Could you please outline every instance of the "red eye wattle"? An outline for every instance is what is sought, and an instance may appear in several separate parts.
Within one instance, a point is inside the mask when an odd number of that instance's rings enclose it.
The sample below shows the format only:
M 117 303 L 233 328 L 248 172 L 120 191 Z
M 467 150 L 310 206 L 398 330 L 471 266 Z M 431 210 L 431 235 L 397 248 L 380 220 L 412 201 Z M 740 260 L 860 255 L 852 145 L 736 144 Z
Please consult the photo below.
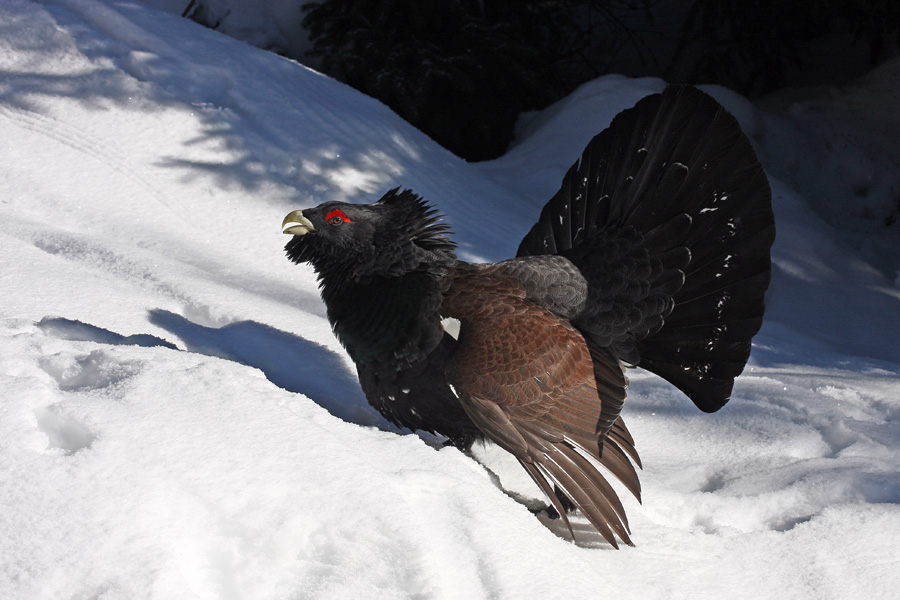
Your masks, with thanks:
M 353 221 L 340 209 L 336 209 L 327 213 L 325 217 L 325 221 L 333 225 L 339 225 L 345 222 L 349 222 Z

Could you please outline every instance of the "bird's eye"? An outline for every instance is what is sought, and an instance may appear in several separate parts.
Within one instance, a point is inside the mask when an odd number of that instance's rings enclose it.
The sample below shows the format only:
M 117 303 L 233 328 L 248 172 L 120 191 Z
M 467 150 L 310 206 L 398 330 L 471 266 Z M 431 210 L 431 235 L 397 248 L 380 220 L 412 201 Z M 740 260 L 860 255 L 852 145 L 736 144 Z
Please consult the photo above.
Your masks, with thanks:
M 342 211 L 338 209 L 329 212 L 325 217 L 326 222 L 334 226 L 342 225 L 345 222 L 351 222 L 351 219 Z

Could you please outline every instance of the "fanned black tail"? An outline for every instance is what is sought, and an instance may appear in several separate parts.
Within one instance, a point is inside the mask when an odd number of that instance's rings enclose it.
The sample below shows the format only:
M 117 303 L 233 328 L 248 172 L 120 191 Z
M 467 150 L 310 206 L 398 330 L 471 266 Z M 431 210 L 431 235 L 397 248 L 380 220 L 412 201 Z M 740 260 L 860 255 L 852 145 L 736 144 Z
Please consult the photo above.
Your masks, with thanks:
M 691 86 L 670 86 L 618 115 L 609 126 L 589 143 L 580 161 L 569 170 L 558 193 L 545 205 L 539 220 L 520 244 L 518 255 L 556 254 L 575 255 L 601 240 L 609 240 L 625 232 L 636 232 L 636 241 L 663 270 L 647 276 L 651 287 L 655 286 L 669 303 L 652 321 L 648 319 L 630 333 L 631 346 L 609 347 L 624 360 L 635 362 L 671 382 L 688 395 L 700 409 L 711 413 L 725 404 L 730 397 L 735 377 L 741 373 L 750 354 L 751 340 L 761 326 L 764 309 L 764 295 L 770 280 L 770 250 L 775 234 L 770 187 L 750 143 L 734 117 L 708 95 Z M 684 285 L 672 280 L 671 273 L 684 272 Z M 598 286 L 610 283 L 593 281 Z

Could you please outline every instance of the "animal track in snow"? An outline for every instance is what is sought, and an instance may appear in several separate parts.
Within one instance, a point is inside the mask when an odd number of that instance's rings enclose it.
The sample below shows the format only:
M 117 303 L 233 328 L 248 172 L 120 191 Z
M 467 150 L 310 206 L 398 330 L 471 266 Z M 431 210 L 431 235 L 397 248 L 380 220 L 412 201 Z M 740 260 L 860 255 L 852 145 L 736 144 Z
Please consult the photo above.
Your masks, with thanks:
M 166 195 L 152 179 L 142 174 L 142 169 L 127 158 L 129 154 L 121 150 L 108 137 L 98 138 L 87 131 L 60 119 L 23 107 L 0 106 L 0 114 L 25 129 L 47 137 L 86 157 L 95 159 L 116 173 L 132 181 L 162 204 L 168 206 Z M 121 90 L 110 89 L 100 96 L 108 99 L 117 94 L 124 95 Z
M 782 518 L 776 521 L 770 522 L 769 525 L 770 529 L 780 532 L 786 532 L 792 530 L 798 525 L 808 522 L 814 518 L 815 514 L 802 516 Z
M 726 484 L 727 479 L 723 472 L 716 472 L 709 476 L 704 484 L 699 489 L 700 492 L 709 493 L 713 493 L 722 489 Z
M 97 349 L 84 354 L 62 352 L 42 357 L 37 364 L 54 379 L 60 391 L 67 392 L 93 392 L 106 390 L 135 375 L 142 367 L 141 362 L 118 359 L 107 350 Z M 66 410 L 63 403 L 58 402 L 34 409 L 38 429 L 47 436 L 50 447 L 62 450 L 68 455 L 90 448 L 98 436 L 91 428 Z M 70 319 L 46 317 L 36 324 L 46 334 L 62 339 L 121 345 L 163 346 L 174 347 L 171 343 L 151 335 L 124 336 L 108 330 Z
M 88 426 L 71 416 L 65 414 L 57 404 L 35 409 L 38 427 L 48 438 L 51 447 L 63 450 L 68 456 L 84 449 L 89 449 L 97 437 Z
M 36 247 L 45 252 L 104 271 L 117 278 L 132 281 L 158 289 L 162 292 L 174 297 L 178 296 L 177 292 L 169 285 L 161 282 L 151 270 L 98 243 L 66 233 L 57 231 L 52 233 L 46 232 L 34 238 L 33 242 Z
M 115 385 L 135 374 L 139 368 L 138 363 L 127 361 L 118 361 L 102 350 L 94 350 L 87 354 L 75 357 L 62 355 L 46 357 L 40 361 L 41 368 L 56 380 L 60 390 L 67 391 L 86 391 L 100 389 Z
M 143 261 L 136 260 L 93 240 L 57 230 L 56 232 L 41 232 L 30 237 L 30 241 L 39 249 L 47 253 L 98 271 L 102 274 L 174 300 L 184 305 L 186 311 L 199 315 L 205 314 L 208 321 L 212 320 L 209 307 L 199 302 L 177 286 L 160 278 L 157 272 Z

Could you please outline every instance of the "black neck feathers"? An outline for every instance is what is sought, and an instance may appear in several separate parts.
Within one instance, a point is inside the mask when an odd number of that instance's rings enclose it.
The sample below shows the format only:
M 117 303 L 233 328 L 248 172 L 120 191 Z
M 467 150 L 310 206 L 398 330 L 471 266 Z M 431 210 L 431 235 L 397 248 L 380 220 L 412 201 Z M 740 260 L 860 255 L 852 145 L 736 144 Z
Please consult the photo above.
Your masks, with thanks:
M 365 282 L 348 285 L 332 286 L 327 279 L 323 280 L 322 295 L 327 307 L 327 314 L 337 336 L 357 364 L 377 365 L 397 370 L 406 368 L 423 360 L 439 344 L 442 334 L 439 312 L 441 300 L 441 280 L 433 275 L 422 271 L 415 271 L 399 276 L 380 276 L 368 278 Z

